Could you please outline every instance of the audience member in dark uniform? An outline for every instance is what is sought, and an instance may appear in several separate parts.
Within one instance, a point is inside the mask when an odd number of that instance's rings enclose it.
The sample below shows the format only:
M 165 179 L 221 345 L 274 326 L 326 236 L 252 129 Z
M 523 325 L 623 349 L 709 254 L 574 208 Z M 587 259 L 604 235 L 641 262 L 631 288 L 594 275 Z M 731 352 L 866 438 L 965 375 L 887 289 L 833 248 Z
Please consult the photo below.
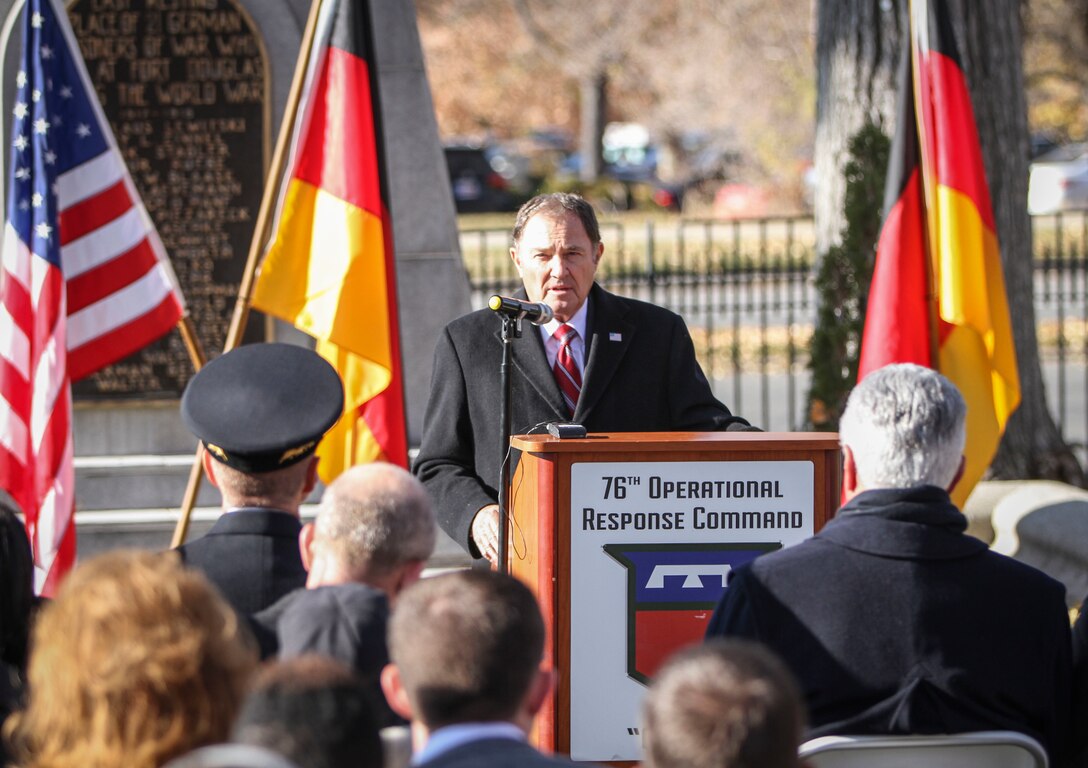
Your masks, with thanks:
M 809 709 L 811 735 L 949 733 L 983 730 L 1014 730 L 1036 738 L 1048 750 L 1053 764 L 1063 761 L 1070 726 L 1071 674 L 1070 632 L 1062 585 L 1032 567 L 990 551 L 985 543 L 965 534 L 966 520 L 947 495 L 963 471 L 965 402 L 953 384 L 935 371 L 912 365 L 894 365 L 869 374 L 852 392 L 839 427 L 844 459 L 843 488 L 847 503 L 823 530 L 802 544 L 763 556 L 734 572 L 707 634 L 743 637 L 762 641 L 781 656 L 798 678 Z
M 241 346 L 208 363 L 190 382 L 182 398 L 181 413 L 186 426 L 202 441 L 204 449 L 203 467 L 210 481 L 221 491 L 224 513 L 207 534 L 178 548 L 184 563 L 202 570 L 237 611 L 246 615 L 262 610 L 291 591 L 305 585 L 306 575 L 298 548 L 300 506 L 317 483 L 317 458 L 313 455 L 321 436 L 339 419 L 343 406 L 343 389 L 337 372 L 318 354 L 301 346 L 273 343 Z
M 309 655 L 267 665 L 257 676 L 244 702 L 232 733 L 232 742 L 271 749 L 303 768 L 381 768 L 383 761 L 378 726 L 368 695 L 361 680 L 343 663 L 321 656 Z
M 804 706 L 797 684 L 782 662 L 764 647 L 754 642 L 717 640 L 684 649 L 668 660 L 655 676 L 643 701 L 644 768 L 799 768 L 798 753 L 805 720 Z
M 691 338 L 681 317 L 663 308 L 611 294 L 593 282 L 604 250 L 593 206 L 577 195 L 558 193 L 533 197 L 518 213 L 513 230 L 511 256 L 525 287 L 518 297 L 550 306 L 555 319 L 539 327 L 526 325 L 523 336 L 512 344 L 510 429 L 517 435 L 548 422 L 578 422 L 590 432 L 751 429 L 746 421 L 735 416 L 715 398 L 696 359 Z M 502 392 L 499 372 L 503 351 L 500 319 L 488 308 L 455 320 L 446 327 L 436 346 L 430 395 L 419 453 L 413 468 L 436 501 L 440 526 L 473 556 L 497 559 L 498 527 L 497 488 L 502 457 L 500 427 Z
M 543 618 L 530 589 L 510 575 L 481 570 L 463 570 L 418 581 L 402 595 L 390 623 L 389 640 L 392 662 L 382 673 L 382 684 L 391 706 L 411 721 L 415 753 L 412 764 L 418 768 L 524 767 L 572 766 L 573 762 L 539 753 L 525 741 L 536 715 L 551 692 L 555 672 L 541 668 L 545 637 Z
M 0 502 L 0 726 L 21 703 L 23 693 L 32 616 L 35 604 L 33 584 L 34 570 L 31 546 L 24 526 L 14 511 L 14 502 L 4 497 Z M 0 766 L 7 765 L 7 755 L 2 738 L 0 741 Z
M 309 572 L 305 589 L 293 592 L 253 618 L 266 651 L 270 634 L 275 639 L 281 659 L 317 652 L 348 664 L 375 695 L 375 707 L 382 725 L 402 722 L 389 711 L 380 690 L 379 674 L 388 661 L 386 630 L 390 607 L 404 588 L 418 580 L 435 546 L 437 528 L 428 495 L 418 480 L 401 468 L 385 463 L 355 466 L 340 475 L 325 491 L 314 521 L 303 527 L 300 538 L 303 562 Z
M 11 745 L 16 764 L 23 768 L 157 768 L 192 749 L 226 740 L 257 662 L 256 651 L 239 618 L 201 573 L 182 567 L 176 558 L 165 553 L 115 550 L 79 564 L 64 580 L 54 600 L 43 609 L 34 626 L 28 672 L 27 708 L 12 715 Z

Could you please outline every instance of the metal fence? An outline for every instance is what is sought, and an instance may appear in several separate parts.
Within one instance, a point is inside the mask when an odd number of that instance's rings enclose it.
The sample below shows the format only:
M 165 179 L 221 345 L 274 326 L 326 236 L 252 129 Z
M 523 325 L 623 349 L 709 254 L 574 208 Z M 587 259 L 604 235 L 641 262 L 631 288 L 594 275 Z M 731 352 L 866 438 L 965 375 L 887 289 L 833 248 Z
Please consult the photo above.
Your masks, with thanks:
M 610 291 L 666 306 L 682 315 L 690 328 L 699 360 L 718 397 L 734 411 L 770 431 L 804 430 L 808 387 L 808 347 L 816 312 L 814 281 L 814 226 L 809 217 L 731 221 L 657 218 L 637 223 L 613 221 L 601 222 L 605 253 L 597 278 Z M 1034 218 L 1035 281 L 1034 288 L 1040 354 L 1049 405 L 1064 434 L 1085 461 L 1088 428 L 1088 211 Z M 474 306 L 485 306 L 488 295 L 516 290 L 520 283 L 509 257 L 509 229 L 463 229 L 460 234 L 462 252 L 471 283 Z

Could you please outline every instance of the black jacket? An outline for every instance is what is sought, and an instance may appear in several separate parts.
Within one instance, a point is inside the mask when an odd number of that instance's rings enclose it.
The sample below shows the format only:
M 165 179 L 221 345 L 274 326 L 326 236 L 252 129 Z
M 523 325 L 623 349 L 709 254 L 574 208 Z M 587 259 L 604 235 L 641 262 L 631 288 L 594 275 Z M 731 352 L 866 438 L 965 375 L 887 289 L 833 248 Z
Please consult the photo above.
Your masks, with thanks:
M 285 511 L 260 508 L 241 508 L 223 514 L 205 535 L 181 546 L 177 550 L 185 564 L 203 572 L 239 614 L 249 614 L 262 610 L 293 590 L 305 586 L 306 572 L 302 564 L 298 540 L 302 525 L 297 517 Z
M 380 686 L 380 672 L 389 661 L 386 640 L 389 606 L 386 594 L 378 589 L 359 583 L 344 583 L 294 591 L 252 618 L 251 623 L 260 643 L 263 659 L 275 654 L 283 660 L 309 654 L 318 654 L 338 660 L 356 672 L 371 698 L 375 714 L 381 726 L 405 724 L 404 720 L 393 713 L 387 704 Z
M 811 736 L 838 734 L 952 733 L 976 730 L 1015 730 L 1039 739 L 1051 754 L 1052 764 L 1063 757 L 1070 724 L 1071 674 L 1070 632 L 1062 585 L 1036 569 L 991 551 L 983 542 L 964 534 L 967 522 L 943 490 L 929 485 L 910 489 L 874 490 L 857 495 L 814 537 L 791 548 L 766 555 L 735 571 L 706 634 L 745 637 L 763 642 L 782 657 L 799 680 L 810 714 Z

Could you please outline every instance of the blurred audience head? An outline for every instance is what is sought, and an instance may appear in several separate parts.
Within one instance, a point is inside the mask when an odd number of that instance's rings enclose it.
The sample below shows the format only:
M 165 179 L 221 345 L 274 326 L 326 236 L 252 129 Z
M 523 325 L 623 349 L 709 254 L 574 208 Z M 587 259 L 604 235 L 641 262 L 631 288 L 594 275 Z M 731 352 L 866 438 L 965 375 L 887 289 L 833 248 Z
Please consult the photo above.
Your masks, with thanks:
M 82 563 L 63 582 L 53 602 L 42 611 L 34 627 L 28 671 L 29 695 L 26 710 L 13 716 L 8 730 L 15 760 L 25 768 L 154 768 L 196 747 L 225 740 L 256 664 L 256 650 L 236 615 L 200 573 L 185 569 L 174 554 L 117 550 Z
M 306 768 L 379 768 L 382 764 L 382 747 L 370 695 L 359 678 L 345 665 L 323 656 L 309 655 L 270 664 L 259 673 L 243 705 L 232 734 L 233 742 L 267 748 Z
M 716 640 L 678 652 L 662 667 L 655 678 L 643 702 L 644 765 L 648 768 L 796 768 L 804 723 L 804 708 L 797 685 L 783 663 L 761 645 L 742 641 Z
M 24 526 L 14 510 L 14 503 L 5 498 L 0 498 L 0 661 L 18 670 L 25 668 L 31 617 L 34 604 L 34 568 L 30 543 Z
M 428 496 L 421 483 L 406 470 L 391 464 L 380 462 L 353 467 L 338 476 L 325 491 L 314 522 L 305 526 L 300 538 L 303 560 L 310 573 L 309 586 L 350 581 L 365 583 L 386 591 L 391 600 L 404 588 L 418 579 L 435 546 L 437 531 L 436 519 Z
M 527 730 L 552 686 L 552 674 L 541 670 L 545 633 L 543 619 L 534 596 L 526 586 L 511 576 L 489 571 L 467 570 L 423 579 L 404 592 L 390 622 L 389 649 L 392 663 L 383 673 L 383 686 L 391 705 L 403 715 L 431 730 L 459 723 L 509 721 Z

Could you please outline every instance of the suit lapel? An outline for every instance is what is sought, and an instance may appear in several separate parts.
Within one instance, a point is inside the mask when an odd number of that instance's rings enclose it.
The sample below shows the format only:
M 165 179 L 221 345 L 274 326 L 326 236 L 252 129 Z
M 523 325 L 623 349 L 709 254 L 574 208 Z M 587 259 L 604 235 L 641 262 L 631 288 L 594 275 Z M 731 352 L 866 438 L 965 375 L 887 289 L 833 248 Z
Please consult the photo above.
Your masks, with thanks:
M 583 424 L 606 390 L 635 335 L 636 327 L 624 319 L 625 310 L 610 294 L 594 284 L 591 295 L 587 360 L 583 377 L 583 384 L 573 421 Z

